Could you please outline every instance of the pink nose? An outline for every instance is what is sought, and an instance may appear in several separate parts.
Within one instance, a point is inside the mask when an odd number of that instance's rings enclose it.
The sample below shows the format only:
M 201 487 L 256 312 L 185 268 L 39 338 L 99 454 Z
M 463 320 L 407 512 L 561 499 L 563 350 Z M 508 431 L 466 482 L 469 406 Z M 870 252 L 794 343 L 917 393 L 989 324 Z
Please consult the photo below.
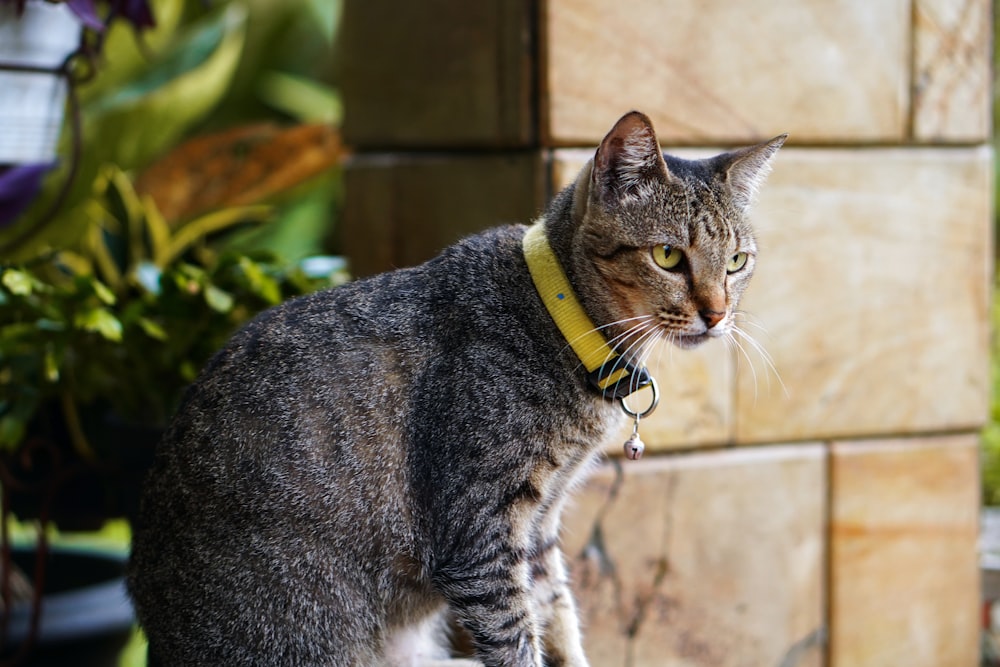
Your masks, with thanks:
M 710 329 L 716 326 L 725 316 L 725 311 L 718 311 L 707 309 L 703 309 L 698 312 L 700 316 L 706 325 L 706 327 Z

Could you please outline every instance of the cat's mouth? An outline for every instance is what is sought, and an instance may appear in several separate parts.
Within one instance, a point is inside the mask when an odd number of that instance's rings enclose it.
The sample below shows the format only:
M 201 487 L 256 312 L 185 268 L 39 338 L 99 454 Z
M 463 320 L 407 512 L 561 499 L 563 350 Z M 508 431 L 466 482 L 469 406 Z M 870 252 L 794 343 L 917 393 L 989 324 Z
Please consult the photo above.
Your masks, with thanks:
M 683 349 L 692 349 L 700 345 L 709 340 L 723 337 L 726 333 L 723 327 L 717 327 L 697 333 L 676 333 L 669 338 L 674 344 Z
M 708 332 L 697 334 L 676 334 L 669 339 L 677 346 L 683 349 L 691 349 L 698 346 L 712 338 Z

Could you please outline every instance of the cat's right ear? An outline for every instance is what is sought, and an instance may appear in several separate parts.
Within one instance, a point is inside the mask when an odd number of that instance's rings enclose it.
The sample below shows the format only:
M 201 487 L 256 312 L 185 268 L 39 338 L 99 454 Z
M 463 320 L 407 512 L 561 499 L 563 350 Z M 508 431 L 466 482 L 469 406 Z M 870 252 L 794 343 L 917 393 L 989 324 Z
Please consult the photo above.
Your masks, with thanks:
M 594 157 L 591 175 L 591 195 L 606 205 L 617 205 L 630 198 L 641 198 L 654 184 L 663 183 L 669 176 L 652 124 L 647 116 L 636 110 L 624 115 L 603 139 Z

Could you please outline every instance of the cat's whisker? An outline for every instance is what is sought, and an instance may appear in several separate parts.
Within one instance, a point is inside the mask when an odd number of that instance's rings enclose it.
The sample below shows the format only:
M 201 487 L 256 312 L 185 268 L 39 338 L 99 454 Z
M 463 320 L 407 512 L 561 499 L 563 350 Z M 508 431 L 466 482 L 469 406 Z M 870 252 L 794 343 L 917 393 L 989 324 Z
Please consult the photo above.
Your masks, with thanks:
M 642 341 L 652 332 L 655 332 L 656 328 L 650 326 L 650 322 L 643 322 L 630 328 L 622 334 L 609 341 L 609 346 L 614 347 L 616 343 L 638 333 L 638 337 L 630 343 L 628 347 L 615 358 L 611 369 L 611 373 L 615 372 L 620 368 L 631 362 L 634 357 L 633 350 L 642 345 Z M 610 360 L 610 355 L 605 359 L 605 363 Z
M 769 330 L 762 324 L 756 320 L 756 318 L 746 311 L 737 310 L 733 312 L 734 322 L 751 326 L 755 328 L 765 335 L 769 335 Z
M 739 340 L 733 333 L 737 330 L 735 326 L 726 334 L 725 338 L 733 343 L 739 351 L 746 359 L 752 376 L 754 389 L 754 402 L 756 403 L 758 396 L 759 381 L 753 361 L 746 349 Z
M 733 326 L 731 331 L 742 339 L 753 348 L 764 362 L 767 369 L 771 372 L 766 375 L 769 384 L 770 374 L 773 374 L 780 386 L 785 397 L 789 397 L 789 393 L 785 384 L 778 371 L 773 359 L 764 346 L 746 331 L 737 326 Z M 734 336 L 733 341 L 737 340 Z
M 617 342 L 631 335 L 639 327 L 648 325 L 651 320 L 656 319 L 649 315 L 638 316 L 620 319 L 594 328 L 587 331 L 574 338 L 566 344 L 560 352 L 563 353 L 571 349 L 573 343 L 594 332 L 600 332 L 610 327 L 624 324 L 632 322 L 639 322 L 639 324 L 628 328 L 621 334 L 608 341 L 608 345 L 613 349 Z M 576 367 L 578 369 L 584 365 L 581 361 Z M 604 361 L 606 363 L 610 358 L 610 354 Z
M 659 327 L 652 327 L 643 333 L 641 337 L 630 346 L 629 350 L 625 356 L 629 357 L 629 361 L 634 367 L 639 368 L 645 366 L 646 361 L 661 333 Z M 633 391 L 637 390 L 638 375 L 632 377 L 630 387 Z

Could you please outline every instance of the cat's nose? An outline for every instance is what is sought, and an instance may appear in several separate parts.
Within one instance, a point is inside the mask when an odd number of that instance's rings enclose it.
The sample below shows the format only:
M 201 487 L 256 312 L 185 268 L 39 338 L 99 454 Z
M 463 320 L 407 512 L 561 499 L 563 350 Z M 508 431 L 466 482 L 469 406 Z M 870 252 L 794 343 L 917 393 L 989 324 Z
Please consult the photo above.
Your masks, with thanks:
M 702 309 L 698 313 L 708 329 L 715 327 L 725 316 L 725 312 L 708 309 Z

